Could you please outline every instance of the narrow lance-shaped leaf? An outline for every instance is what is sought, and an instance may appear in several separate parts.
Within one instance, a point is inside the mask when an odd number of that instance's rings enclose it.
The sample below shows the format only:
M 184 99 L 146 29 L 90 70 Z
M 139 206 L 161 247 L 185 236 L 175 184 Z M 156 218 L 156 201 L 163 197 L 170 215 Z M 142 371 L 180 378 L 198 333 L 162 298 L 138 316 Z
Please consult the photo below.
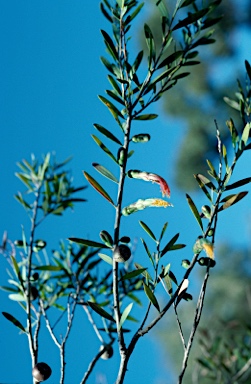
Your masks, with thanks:
M 98 256 L 106 262 L 111 265 L 113 265 L 113 261 L 111 257 L 105 254 L 99 253 L 98 252 Z
M 210 194 L 206 188 L 205 185 L 198 176 L 199 175 L 194 175 L 194 176 L 200 187 L 210 201 L 211 202 L 212 202 L 212 198 Z
M 13 316 L 10 314 L 6 312 L 2 312 L 3 316 L 8 320 L 14 324 L 14 325 L 20 329 L 25 333 L 26 333 L 26 331 L 22 324 Z
M 106 45 L 110 53 L 115 60 L 118 60 L 118 54 L 113 42 L 110 36 L 103 30 L 101 30 L 101 32 L 104 38 L 105 42 Z
M 107 169 L 103 166 L 97 163 L 94 163 L 92 164 L 95 169 L 104 176 L 109 179 L 116 183 L 118 183 L 118 179 Z
M 123 312 L 121 317 L 120 320 L 118 329 L 120 329 L 127 318 L 129 314 L 130 313 L 133 306 L 133 303 L 130 303 L 125 309 Z
M 134 278 L 138 276 L 143 273 L 143 272 L 147 270 L 147 268 L 139 268 L 139 269 L 132 271 L 129 272 L 122 276 L 120 280 L 125 280 Z
M 114 206 L 114 204 L 111 198 L 108 194 L 101 186 L 97 181 L 86 172 L 84 171 L 83 173 L 87 180 L 92 186 L 95 190 L 96 190 L 108 201 Z
M 139 223 L 141 226 L 151 238 L 155 241 L 156 241 L 156 237 L 155 236 L 151 230 L 143 221 L 139 221 Z
M 219 211 L 226 209 L 235 204 L 244 198 L 248 193 L 246 190 L 245 192 L 241 192 L 233 195 L 230 195 L 226 197 L 222 200 L 222 202 L 226 202 L 220 207 Z
M 226 186 L 225 190 L 229 190 L 240 187 L 247 184 L 251 182 L 251 177 L 250 177 L 243 179 L 231 184 Z
M 196 206 L 195 205 L 191 197 L 187 194 L 186 195 L 186 196 L 189 206 L 197 221 L 202 231 L 203 231 L 203 226 L 201 218 Z
M 156 114 L 141 114 L 143 115 L 138 115 L 135 117 L 133 118 L 136 120 L 152 120 L 158 117 L 158 115 Z
M 60 271 L 61 269 L 61 267 L 59 266 L 48 265 L 44 265 L 42 266 L 38 266 L 35 268 L 36 270 L 51 271 Z
M 135 268 L 139 270 L 144 270 L 140 273 L 148 280 L 153 281 L 153 280 L 150 274 L 148 273 L 147 268 L 142 267 L 139 263 L 134 263 Z
M 124 119 L 123 115 L 121 113 L 109 100 L 104 97 L 100 95 L 98 96 L 101 101 L 105 104 L 115 119 L 118 120 L 118 116 Z
M 184 19 L 179 21 L 172 29 L 173 31 L 186 26 L 193 23 L 201 18 L 207 13 L 208 13 L 209 9 L 207 8 L 206 8 L 192 14 L 189 14 L 189 16 L 185 18 Z
M 91 135 L 93 139 L 97 144 L 108 156 L 112 158 L 112 160 L 116 162 L 117 164 L 117 161 L 115 157 L 112 153 L 102 142 L 97 136 L 93 135 Z
M 101 316 L 111 321 L 115 322 L 115 321 L 111 315 L 102 308 L 96 303 L 89 301 L 88 300 L 88 305 L 97 313 Z
M 110 248 L 103 243 L 100 243 L 95 241 L 79 238 L 71 237 L 67 240 L 73 241 L 72 242 L 80 244 L 85 245 L 96 248 Z
M 168 225 L 168 222 L 166 222 L 163 226 L 161 234 L 159 240 L 160 243 L 164 235 Z
M 94 126 L 98 131 L 111 140 L 122 146 L 122 144 L 120 140 L 116 137 L 108 130 L 101 125 L 99 124 L 94 124 Z
M 179 236 L 179 233 L 178 233 L 169 241 L 161 252 L 161 257 L 169 251 L 170 251 L 177 240 Z
M 141 240 L 148 256 L 152 264 L 153 266 L 154 264 L 153 259 L 150 251 L 145 241 L 143 241 L 145 240 L 141 238 Z
M 154 294 L 148 285 L 146 285 L 143 281 L 144 290 L 147 296 L 156 309 L 160 312 L 160 308 L 157 300 Z

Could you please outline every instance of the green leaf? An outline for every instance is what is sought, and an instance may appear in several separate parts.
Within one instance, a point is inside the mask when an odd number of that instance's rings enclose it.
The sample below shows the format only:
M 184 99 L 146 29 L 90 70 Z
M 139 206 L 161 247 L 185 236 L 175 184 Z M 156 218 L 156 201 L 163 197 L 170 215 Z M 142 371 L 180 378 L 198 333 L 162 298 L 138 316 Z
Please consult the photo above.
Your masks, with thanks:
M 139 115 L 135 117 L 134 116 L 134 120 L 152 120 L 158 117 L 158 115 L 156 114 L 141 114 L 143 115 Z
M 100 95 L 98 95 L 98 97 L 107 107 L 115 119 L 116 120 L 118 120 L 118 116 L 122 118 L 123 120 L 124 118 L 124 117 L 121 113 L 109 100 L 104 97 Z
M 27 188 L 28 186 L 28 189 L 32 190 L 32 186 L 31 183 L 30 178 L 25 175 L 21 173 L 17 173 L 16 171 L 15 176 L 18 177 L 26 186 Z
M 121 328 L 123 324 L 127 318 L 129 314 L 130 313 L 133 306 L 133 303 L 130 303 L 125 309 L 123 312 L 121 317 L 120 320 L 118 329 L 122 329 Z
M 118 183 L 118 179 L 107 169 L 101 165 L 97 163 L 92 163 L 93 167 L 100 173 L 107 178 L 111 180 L 116 183 Z
M 93 138 L 93 139 L 97 144 L 106 154 L 112 158 L 112 160 L 116 162 L 117 164 L 117 160 L 110 150 L 105 146 L 97 136 L 93 135 L 90 136 Z
M 155 241 L 156 241 L 156 237 L 155 236 L 151 230 L 143 221 L 139 221 L 139 223 L 141 226 L 151 238 Z
M 154 264 L 153 259 L 150 251 L 145 241 L 143 241 L 145 240 L 141 238 L 141 240 L 145 249 L 150 260 L 152 264 L 153 266 Z
M 103 30 L 101 30 L 101 32 L 104 38 L 106 46 L 107 46 L 109 52 L 116 62 L 117 60 L 118 62 L 118 54 L 114 44 L 110 36 Z
M 19 302 L 21 301 L 25 301 L 25 300 L 24 296 L 20 293 L 13 293 L 15 294 L 10 294 L 9 297 L 9 299 L 15 301 Z
M 100 58 L 103 64 L 111 73 L 117 77 L 121 76 L 120 75 L 120 72 L 118 67 L 114 64 L 110 63 L 107 59 L 101 56 L 101 58 Z
M 200 187 L 203 191 L 207 197 L 210 201 L 211 203 L 212 201 L 212 197 L 209 193 L 205 186 L 205 185 L 200 178 L 199 175 L 194 175 L 194 176 Z
M 142 273 L 148 269 L 146 268 L 139 268 L 139 269 L 128 272 L 124 275 L 122 276 L 120 280 L 122 281 L 123 280 L 131 279 L 136 277 L 140 275 L 140 274 L 144 274 Z
M 84 171 L 83 173 L 87 180 L 97 192 L 98 192 L 108 201 L 114 206 L 114 204 L 111 198 L 108 194 L 101 186 L 97 181 L 86 172 Z
M 43 265 L 45 266 L 38 266 L 35 268 L 36 270 L 51 271 L 61 271 L 61 267 L 59 266 L 47 265 Z
M 191 197 L 187 194 L 186 195 L 186 196 L 189 206 L 197 221 L 202 231 L 203 231 L 203 226 L 201 218 L 196 206 L 195 205 Z
M 239 103 L 234 100 L 231 99 L 227 97 L 223 97 L 223 99 L 225 102 L 226 103 L 232 108 L 236 110 L 240 111 L 240 107 Z
M 22 330 L 22 332 L 26 333 L 26 330 L 25 329 L 19 321 L 14 317 L 10 314 L 6 312 L 2 312 L 3 316 L 8 320 L 11 322 L 17 327 Z
M 154 294 L 148 285 L 146 285 L 143 281 L 144 290 L 147 296 L 156 309 L 160 312 L 160 308 L 157 300 Z
M 229 190 L 240 187 L 247 184 L 251 182 L 251 177 L 243 179 L 231 184 L 226 186 L 225 190 Z
M 151 64 L 153 59 L 154 61 L 155 59 L 155 45 L 153 35 L 150 28 L 146 23 L 144 26 L 144 28 L 145 36 L 147 45 L 149 50 L 149 67 Z
M 20 272 L 18 264 L 14 256 L 11 255 L 11 259 L 14 269 L 15 272 L 17 277 L 21 276 L 20 275 Z
M 144 3 L 143 3 L 139 4 L 139 5 L 132 14 L 127 17 L 124 23 L 125 26 L 131 22 L 137 15 L 140 11 L 141 9 L 144 5 Z
M 169 251 L 173 249 L 172 248 L 177 240 L 179 236 L 179 233 L 178 233 L 174 236 L 173 237 L 170 241 L 169 241 L 161 252 L 161 257 Z
M 145 268 L 138 263 L 134 263 L 135 268 L 139 270 L 139 269 L 141 270 L 143 269 L 144 271 L 140 273 L 149 281 L 150 279 L 150 281 L 154 281 L 153 280 L 151 276 L 147 271 L 147 268 Z
M 202 17 L 208 13 L 209 9 L 207 8 L 206 8 L 192 14 L 192 13 L 188 16 L 182 20 L 179 21 L 172 29 L 173 31 L 179 29 L 195 22 L 202 18 Z
M 247 123 L 244 128 L 241 138 L 241 141 L 239 142 L 244 142 L 244 144 L 245 146 L 249 138 L 249 135 L 251 127 L 251 123 Z
M 118 138 L 114 136 L 111 132 L 99 124 L 94 124 L 94 127 L 101 133 L 111 140 L 118 144 L 122 146 L 122 144 Z
M 160 243 L 164 235 L 168 225 L 168 222 L 166 222 L 163 226 L 161 234 L 159 240 Z
M 251 82 L 251 67 L 248 61 L 246 59 L 245 62 L 246 71 L 249 77 L 249 78 Z
M 137 71 L 142 61 L 144 53 L 143 49 L 142 51 L 140 51 L 136 57 L 136 58 L 132 67 L 132 70 L 131 70 L 134 74 Z
M 111 265 L 113 265 L 113 259 L 109 256 L 105 254 L 102 253 L 98 253 L 98 256 L 102 259 L 107 263 Z
M 159 69 L 165 66 L 169 66 L 171 64 L 183 55 L 183 51 L 179 50 L 181 51 L 177 51 L 173 53 L 167 57 L 158 65 L 157 69 Z
M 88 305 L 97 313 L 101 316 L 111 321 L 115 322 L 115 321 L 111 315 L 102 308 L 96 303 L 89 301 L 88 300 Z
M 125 106 L 125 104 L 123 100 L 118 96 L 117 95 L 116 91 L 112 90 L 106 90 L 106 93 L 112 98 L 116 101 L 124 106 Z
M 215 192 L 217 192 L 217 190 L 213 183 L 206 177 L 201 174 L 197 174 L 196 176 L 195 174 L 195 178 L 200 180 L 201 183 L 207 187 Z
M 18 194 L 14 196 L 19 203 L 26 209 L 30 210 L 32 208 L 31 205 L 26 202 L 23 198 L 22 194 L 19 191 Z
M 182 249 L 186 247 L 186 245 L 184 244 L 175 244 L 169 249 L 170 251 Z
M 249 192 L 245 191 L 232 195 L 230 195 L 224 198 L 221 202 L 225 202 L 219 209 L 218 211 L 222 211 L 222 210 L 226 209 L 235 204 L 244 198 L 248 193 Z
M 85 239 L 79 238 L 71 237 L 67 240 L 73 241 L 72 242 L 80 244 L 85 245 L 96 248 L 110 248 L 103 243 L 100 243 L 98 242 Z
M 122 92 L 120 87 L 114 78 L 110 75 L 108 75 L 108 79 L 110 83 L 114 89 L 114 90 L 118 96 L 122 96 Z
M 182 4 L 181 3 L 180 8 L 186 7 L 187 6 L 195 2 L 195 0 L 184 0 Z

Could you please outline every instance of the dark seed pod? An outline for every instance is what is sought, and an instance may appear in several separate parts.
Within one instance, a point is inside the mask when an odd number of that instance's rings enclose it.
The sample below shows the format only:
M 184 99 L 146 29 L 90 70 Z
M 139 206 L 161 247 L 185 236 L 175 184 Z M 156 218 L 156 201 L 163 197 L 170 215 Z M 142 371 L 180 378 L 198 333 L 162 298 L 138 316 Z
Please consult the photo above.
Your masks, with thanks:
M 101 359 L 106 360 L 110 359 L 113 355 L 113 349 L 111 345 L 107 344 L 100 346 L 100 351 L 104 351 L 102 355 L 101 354 Z
M 46 363 L 42 362 L 36 364 L 32 371 L 32 375 L 35 379 L 38 382 L 42 382 L 47 380 L 51 375 L 52 371 L 50 367 Z
M 36 300 L 39 294 L 37 288 L 33 286 L 31 286 L 30 289 L 30 300 L 32 301 Z
M 130 251 L 129 247 L 123 244 L 120 245 L 115 247 L 113 255 L 114 260 L 117 262 L 125 262 L 129 259 L 131 255 L 131 251 Z

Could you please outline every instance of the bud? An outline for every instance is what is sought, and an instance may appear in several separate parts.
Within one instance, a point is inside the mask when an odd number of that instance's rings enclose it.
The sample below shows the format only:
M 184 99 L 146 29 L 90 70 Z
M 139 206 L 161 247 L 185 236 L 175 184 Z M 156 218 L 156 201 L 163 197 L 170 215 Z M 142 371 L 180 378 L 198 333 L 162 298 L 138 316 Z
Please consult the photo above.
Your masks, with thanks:
M 188 269 L 190 265 L 190 261 L 188 259 L 184 259 L 184 261 L 183 259 L 181 264 L 183 268 L 184 267 L 186 269 Z
M 131 240 L 130 237 L 126 236 L 123 236 L 120 240 L 120 242 L 125 243 L 130 243 Z
M 106 245 L 111 248 L 113 245 L 113 240 L 111 236 L 107 231 L 103 230 L 104 231 L 101 231 L 99 235 L 101 239 L 104 243 Z
M 208 219 L 212 218 L 211 217 L 211 210 L 209 206 L 207 205 L 203 205 L 201 209 L 202 209 L 202 212 L 204 216 Z
M 120 166 L 123 166 L 126 156 L 126 152 L 124 147 L 120 147 L 118 151 L 117 159 Z
M 211 268 L 215 266 L 216 264 L 215 260 L 209 258 L 201 257 L 198 261 L 198 263 L 202 266 L 210 266 Z
M 123 244 L 120 245 L 115 247 L 113 254 L 113 257 L 116 262 L 125 262 L 129 259 L 131 255 L 131 251 L 128 246 L 127 246 Z
M 149 141 L 150 139 L 150 135 L 148 134 L 140 134 L 136 135 L 132 137 L 132 141 L 136 143 L 144 143 Z

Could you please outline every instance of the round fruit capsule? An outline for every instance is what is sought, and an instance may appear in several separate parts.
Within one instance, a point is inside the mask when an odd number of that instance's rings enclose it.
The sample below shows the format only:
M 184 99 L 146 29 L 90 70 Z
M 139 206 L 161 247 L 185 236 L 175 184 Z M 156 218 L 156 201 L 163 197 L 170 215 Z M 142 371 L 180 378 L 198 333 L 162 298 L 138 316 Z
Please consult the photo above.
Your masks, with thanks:
M 32 375 L 35 379 L 38 382 L 42 382 L 48 379 L 51 375 L 52 371 L 50 367 L 46 363 L 42 362 L 41 363 L 37 363 L 34 367 L 32 371 Z
M 115 247 L 113 255 L 113 257 L 116 262 L 125 262 L 130 258 L 131 254 L 131 252 L 128 246 L 123 244 L 120 245 Z

